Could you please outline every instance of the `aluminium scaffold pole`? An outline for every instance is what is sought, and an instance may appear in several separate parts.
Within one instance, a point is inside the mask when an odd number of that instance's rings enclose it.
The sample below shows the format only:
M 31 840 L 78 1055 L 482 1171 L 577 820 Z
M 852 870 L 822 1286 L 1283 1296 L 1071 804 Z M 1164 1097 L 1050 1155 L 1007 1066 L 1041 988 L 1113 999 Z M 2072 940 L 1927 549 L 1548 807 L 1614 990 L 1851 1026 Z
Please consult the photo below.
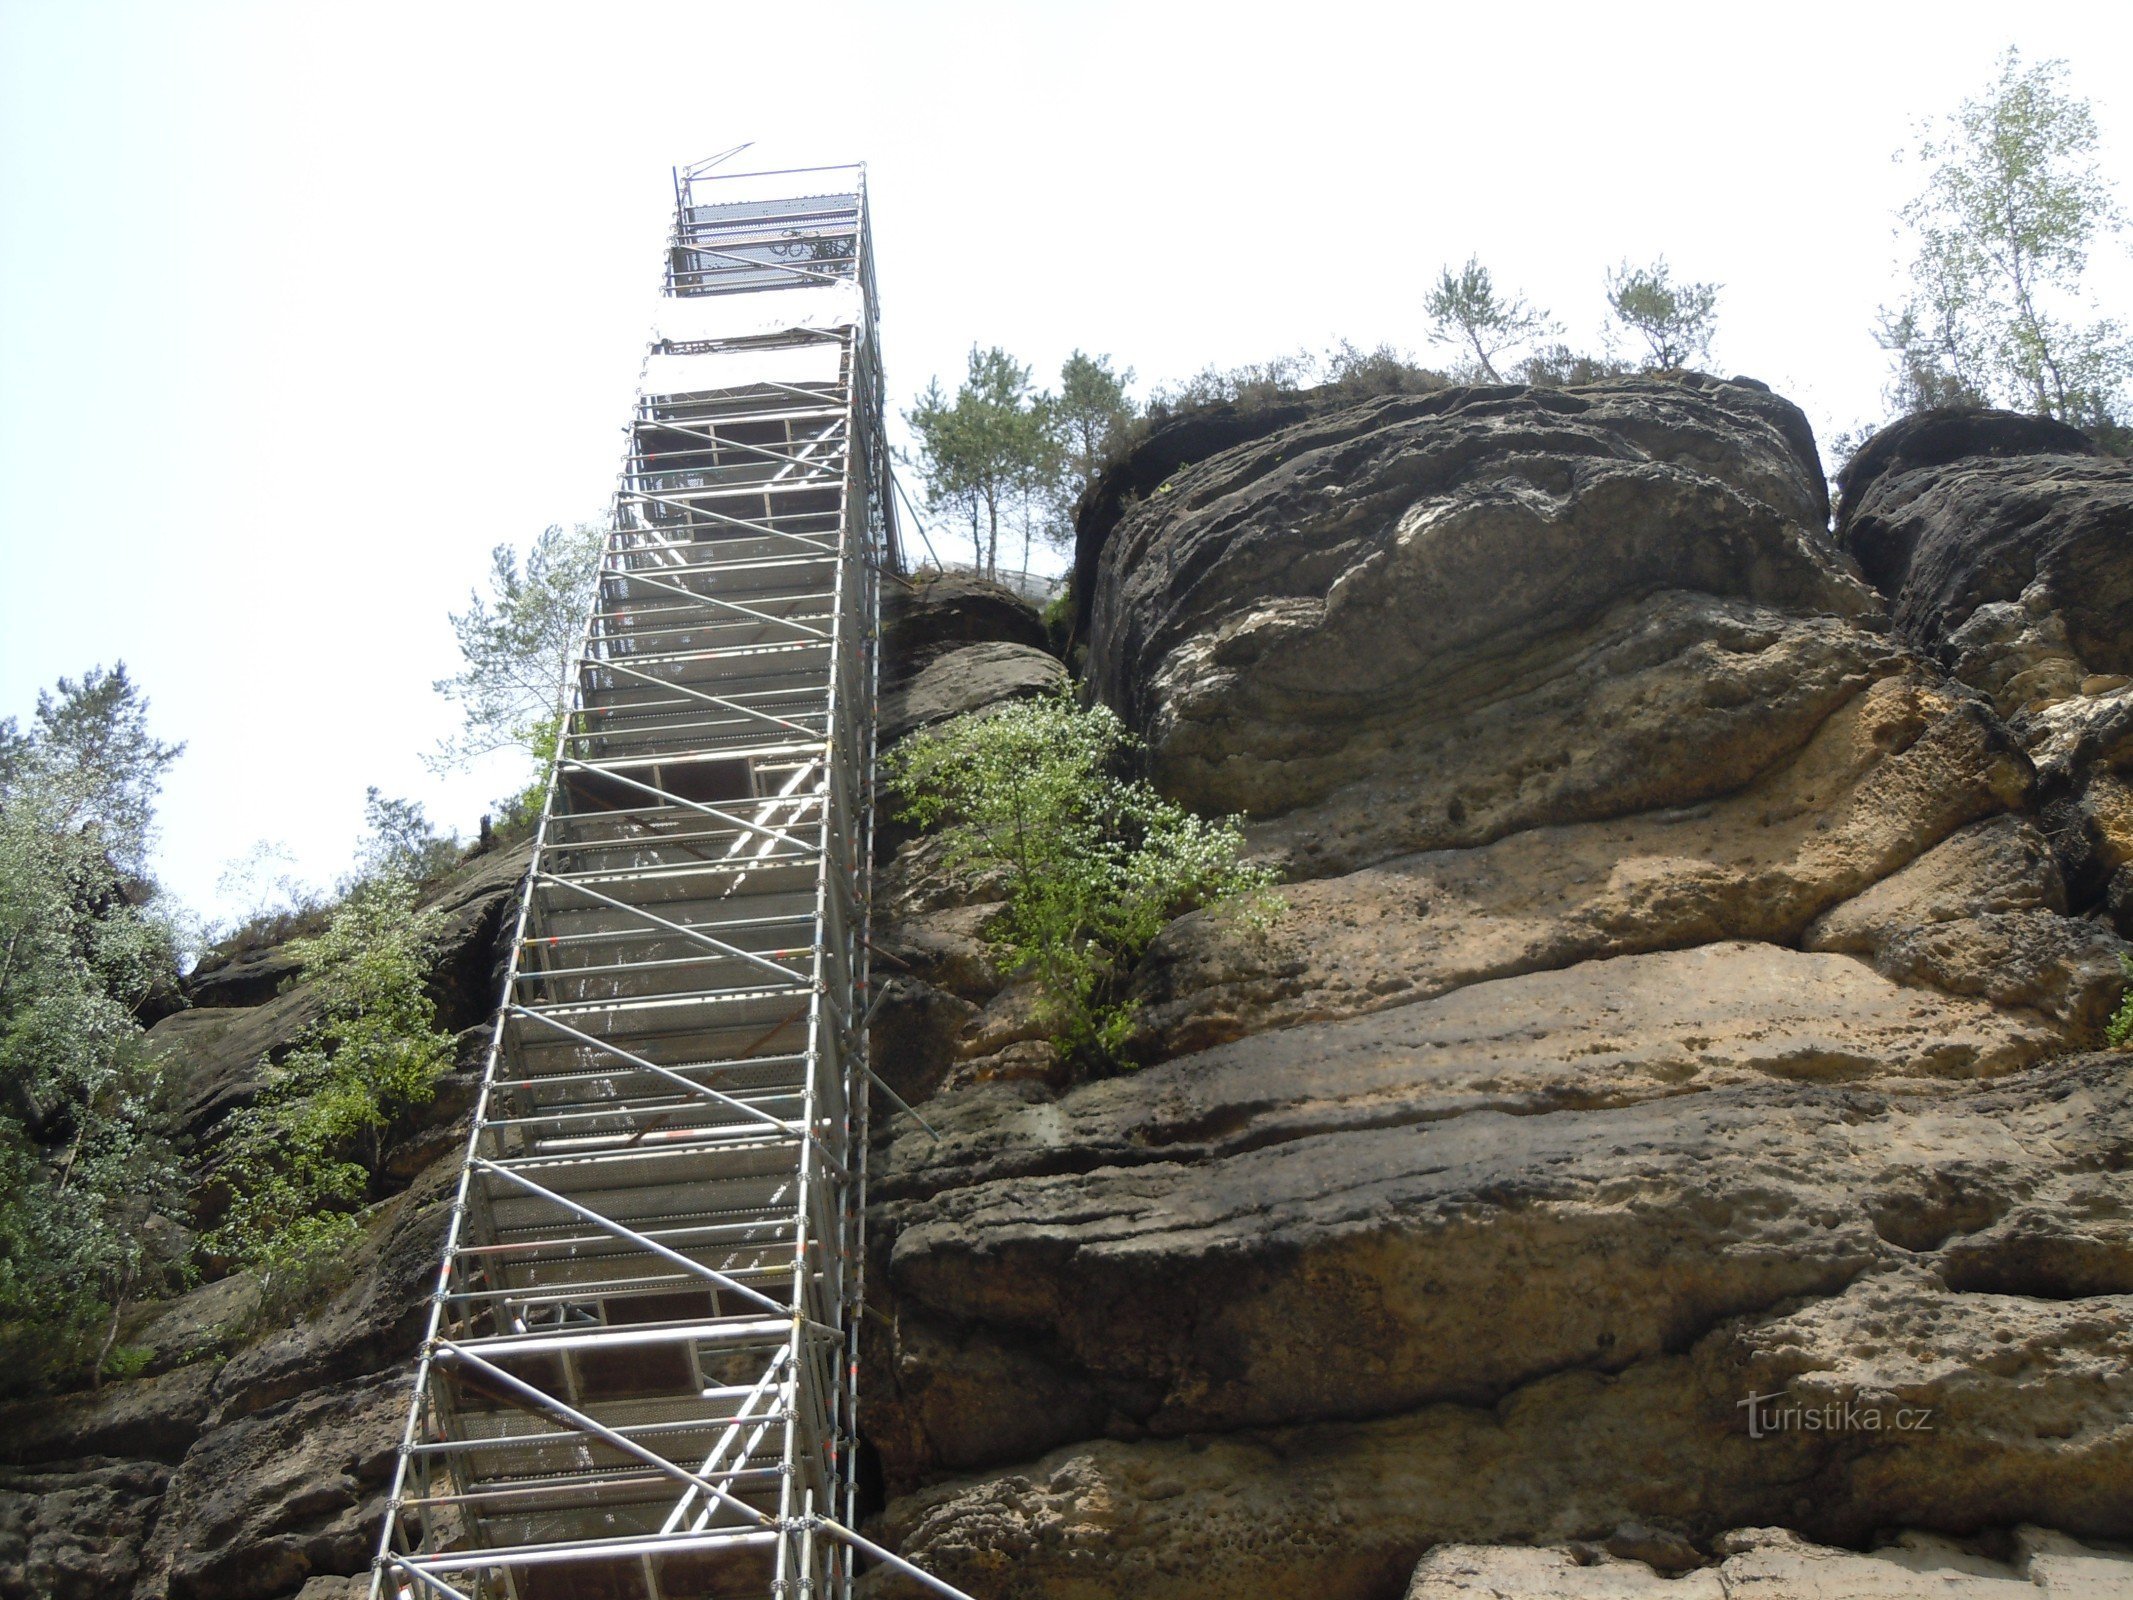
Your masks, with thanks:
M 735 174 L 679 169 L 659 329 L 648 352 L 599 583 L 517 914 L 511 960 L 445 1240 L 372 1583 L 373 1600 L 848 1600 L 862 1556 L 950 1598 L 960 1592 L 858 1534 L 857 1386 L 867 1144 L 870 881 L 881 574 L 901 567 L 885 430 L 864 169 Z

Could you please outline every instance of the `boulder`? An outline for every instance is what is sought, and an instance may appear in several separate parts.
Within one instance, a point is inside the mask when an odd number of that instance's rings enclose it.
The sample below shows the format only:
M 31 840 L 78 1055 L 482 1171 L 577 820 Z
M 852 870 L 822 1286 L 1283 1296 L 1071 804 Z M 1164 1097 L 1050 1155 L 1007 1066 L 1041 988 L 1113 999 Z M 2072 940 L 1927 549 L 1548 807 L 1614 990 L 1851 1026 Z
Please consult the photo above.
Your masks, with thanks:
M 105 1600 L 130 1593 L 141 1566 L 143 1551 L 171 1469 L 157 1462 L 98 1460 L 45 1470 L 0 1471 L 0 1600 Z
M 1314 416 L 1183 468 L 1125 516 L 1104 546 L 1092 602 L 1089 667 L 1092 688 L 1147 737 L 1158 785 L 1198 810 L 1287 816 L 1306 808 L 1363 813 L 1395 788 L 1418 792 L 1364 849 L 1475 843 L 1538 822 L 1595 817 L 1724 792 L 1803 741 L 1824 716 L 1873 677 L 1877 645 L 1843 635 L 1879 608 L 1823 532 L 1827 499 L 1803 418 L 1760 386 L 1696 379 L 1619 381 L 1577 390 L 1472 389 L 1383 398 Z M 1657 785 L 1648 768 L 1661 728 L 1701 758 L 1683 794 L 1679 758 Z M 1828 642 L 1787 644 L 1792 619 L 1814 619 Z
M 933 657 L 965 644 L 999 642 L 1042 651 L 1047 645 L 1046 630 L 1036 607 L 1012 590 L 967 572 L 925 570 L 906 576 L 891 575 L 882 585 L 881 624 L 884 672 L 892 678 L 911 674 Z
M 1065 681 L 1065 669 L 1056 658 L 1042 650 L 1007 642 L 987 642 L 966 645 L 934 655 L 910 675 L 899 675 L 882 694 L 877 721 L 877 740 L 883 749 L 911 733 L 965 713 L 1053 691 Z

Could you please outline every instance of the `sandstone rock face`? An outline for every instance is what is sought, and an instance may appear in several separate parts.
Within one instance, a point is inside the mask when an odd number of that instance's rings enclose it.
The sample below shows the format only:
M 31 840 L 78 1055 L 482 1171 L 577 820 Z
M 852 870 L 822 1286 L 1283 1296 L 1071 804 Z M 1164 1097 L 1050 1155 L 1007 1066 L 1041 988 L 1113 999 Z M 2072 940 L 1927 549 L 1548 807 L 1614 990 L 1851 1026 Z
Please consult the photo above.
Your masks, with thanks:
M 883 655 L 877 739 L 882 749 L 923 727 L 991 705 L 1053 690 L 1065 679 L 1064 667 L 1048 651 L 1045 628 L 1034 606 L 1007 588 L 966 573 L 927 572 L 884 583 L 882 627 Z
M 1956 678 L 1989 696 L 2037 764 L 2041 816 L 2061 861 L 2076 911 L 2102 908 L 2124 931 L 2133 930 L 2133 813 L 2127 776 L 2133 753 L 2133 570 L 2124 555 L 2133 533 L 2133 464 L 2100 458 L 2085 435 L 2042 419 L 1987 412 L 1930 414 L 1897 424 L 1871 440 L 1848 469 L 1838 530 L 1888 601 L 1899 632 Z
M 982 1598 L 1448 1595 L 2082 1593 L 2133 1574 L 2114 1542 L 2133 1536 L 2133 1217 L 2119 1176 L 2133 1152 L 2133 1096 L 2121 1058 L 2093 1050 L 2124 988 L 2111 887 L 2133 908 L 2133 687 L 2109 682 L 2110 593 L 2133 569 L 2064 497 L 2104 504 L 2115 472 L 2048 428 L 1916 427 L 1869 445 L 1847 486 L 1850 549 L 1831 536 L 1813 443 L 1796 411 L 1752 383 L 1630 380 L 1573 391 L 1460 390 L 1211 421 L 1199 455 L 1168 439 L 1083 507 L 1089 686 L 1145 734 L 1157 784 L 1200 809 L 1246 812 L 1252 845 L 1283 869 L 1286 910 L 1261 934 L 1204 911 L 1174 921 L 1136 972 L 1139 1070 L 1083 1082 L 1059 1067 L 1016 1072 L 1016 999 L 984 961 L 985 887 L 949 883 L 912 840 L 883 874 L 899 983 L 928 998 L 876 1051 L 929 1125 L 889 1114 L 876 1164 L 865 1417 L 891 1493 L 879 1535 Z M 2087 588 L 2085 617 L 2047 586 L 2028 601 L 2077 665 L 2041 711 L 1946 643 L 1992 603 L 1906 606 L 1862 518 L 1909 516 L 1944 473 L 2037 478 L 2021 495 L 1947 494 L 1908 571 L 1956 573 L 1972 538 L 1991 546 L 2063 513 L 2073 529 L 2037 559 Z
M 1880 680 L 1827 717 L 1801 749 L 1731 797 L 1608 820 L 1531 828 L 1480 847 L 1402 855 L 1356 872 L 1298 882 L 1286 892 L 1290 911 L 1260 940 L 1238 940 L 1218 917 L 1185 918 L 1166 932 L 1141 975 L 1148 1050 L 1166 1051 L 1218 1042 L 1257 1027 L 1344 1015 L 1433 994 L 1461 984 L 1598 957 L 1733 938 L 1796 942 L 1814 917 L 1868 887 L 1963 825 L 2022 803 L 2029 790 L 2028 764 L 1984 707 L 1907 675 Z M 1278 840 L 1278 823 L 1259 832 Z
M 1757 386 L 1639 382 L 1572 391 L 1464 390 L 1374 401 L 1301 422 L 1182 470 L 1120 523 L 1103 552 L 1091 613 L 1091 686 L 1148 736 L 1159 784 L 1198 809 L 1285 816 L 1337 835 L 1318 846 L 1352 866 L 1399 849 L 1475 843 L 1539 822 L 1595 817 L 1725 793 L 1791 749 L 1870 677 L 1888 652 L 1844 626 L 1876 611 L 1871 593 L 1826 546 L 1826 496 L 1797 410 Z
M 1833 1295 L 1867 1272 L 1897 1269 L 1954 1241 L 2012 1271 L 2024 1251 L 1994 1229 L 2056 1184 L 2061 1139 L 2109 1145 L 2132 1131 L 2116 1092 L 2099 1078 L 2053 1080 L 2114 1120 L 2106 1134 L 2074 1126 L 2064 1100 L 2032 1106 L 2030 1078 L 2019 1093 L 1829 1091 L 1828 1035 L 1781 1015 L 1767 1040 L 1741 1037 L 1630 1064 L 1607 1052 L 1604 1026 L 1533 1044 L 1561 1053 L 1552 1070 L 1502 1042 L 1535 1024 L 1518 1010 L 1480 1050 L 1422 1032 L 1376 1038 L 1329 1070 L 1309 1029 L 1259 1039 L 1290 1041 L 1301 1061 L 1289 1071 L 1255 1051 L 1257 1107 L 1219 1098 L 1245 1071 L 1234 1061 L 1175 1096 L 1170 1068 L 1149 1069 L 1145 1093 L 1172 1113 L 1158 1123 L 1064 1103 L 991 1118 L 989 1159 L 966 1157 L 964 1182 L 936 1189 L 923 1169 L 898 1179 L 931 1195 L 885 1206 L 890 1279 L 903 1320 L 932 1334 L 894 1344 L 895 1381 L 949 1414 L 956 1458 L 916 1459 L 905 1474 L 1011 1460 L 1032 1422 L 1013 1417 L 1007 1442 L 986 1441 L 965 1388 L 974 1347 L 1054 1372 L 1045 1389 L 1090 1395 L 1084 1415 L 1163 1435 L 1393 1413 L 1441 1399 L 1488 1405 L 1545 1374 L 1578 1367 L 1611 1372 L 1683 1347 L 1720 1321 L 1802 1296 Z M 1697 1090 L 1698 1080 L 1760 1071 L 1807 1082 Z M 1924 1067 L 1926 1051 L 1891 1041 L 1879 1065 Z M 2111 1259 L 2133 1239 L 2107 1221 L 2090 1248 Z M 1692 994 L 1698 974 L 1677 966 L 1646 981 Z M 1860 1030 L 1834 1067 L 1839 1080 L 1861 1073 Z M 1967 1285 L 1982 1279 L 1968 1259 L 1948 1269 Z

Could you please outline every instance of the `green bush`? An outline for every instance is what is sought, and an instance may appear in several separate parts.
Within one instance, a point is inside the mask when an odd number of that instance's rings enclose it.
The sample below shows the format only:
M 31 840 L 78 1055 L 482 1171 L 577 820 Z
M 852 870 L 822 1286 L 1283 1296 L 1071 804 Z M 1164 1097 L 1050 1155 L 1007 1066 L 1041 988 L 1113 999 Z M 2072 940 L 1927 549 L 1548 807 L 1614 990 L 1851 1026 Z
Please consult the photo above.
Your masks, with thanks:
M 2133 958 L 2121 951 L 2119 958 L 2122 973 L 2128 981 L 2128 986 L 2106 1028 L 2107 1043 L 2113 1048 L 2123 1049 L 2133 1042 Z
M 113 1381 L 126 1382 L 142 1376 L 153 1362 L 156 1352 L 153 1347 L 119 1345 L 109 1350 L 103 1359 L 102 1376 Z
M 325 992 L 326 1010 L 279 1066 L 258 1101 L 231 1117 L 218 1164 L 230 1206 L 206 1247 L 260 1275 L 264 1316 L 271 1318 L 309 1300 L 331 1279 L 362 1227 L 360 1213 L 389 1128 L 434 1097 L 437 1080 L 450 1068 L 453 1038 L 439 1029 L 425 983 L 436 953 L 435 915 L 417 910 L 415 885 L 402 873 L 388 872 L 356 885 L 320 936 L 295 942 L 290 949 Z
M 1034 979 L 1044 1024 L 1061 1050 L 1092 1065 L 1117 1065 L 1133 1026 L 1134 1008 L 1123 992 L 1130 968 L 1171 918 L 1195 907 L 1225 906 L 1247 926 L 1261 926 L 1278 908 L 1270 869 L 1245 861 L 1239 820 L 1199 818 L 1118 771 L 1137 743 L 1106 707 L 1080 708 L 1064 693 L 961 717 L 907 740 L 887 758 L 890 776 L 903 797 L 902 819 L 940 830 L 949 865 L 1000 883 L 1006 903 L 990 934 L 1007 971 Z

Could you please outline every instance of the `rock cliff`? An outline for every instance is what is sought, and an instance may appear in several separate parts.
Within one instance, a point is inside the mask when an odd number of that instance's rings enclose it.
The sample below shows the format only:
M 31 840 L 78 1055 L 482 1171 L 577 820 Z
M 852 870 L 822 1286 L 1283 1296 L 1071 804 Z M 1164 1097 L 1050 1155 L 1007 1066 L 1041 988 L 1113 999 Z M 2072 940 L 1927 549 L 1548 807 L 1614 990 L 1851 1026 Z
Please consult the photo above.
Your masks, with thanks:
M 1286 909 L 1259 935 L 1195 914 L 1171 924 L 1135 972 L 1137 1070 L 1089 1081 L 1057 1058 L 983 940 L 991 906 L 905 827 L 881 835 L 877 1064 L 926 1121 L 878 1108 L 862 1417 L 882 1489 L 873 1531 L 985 1600 L 1711 1596 L 2099 1595 L 2133 1592 L 2133 1080 L 2103 1040 L 2133 919 L 2133 473 L 2069 431 L 1995 413 L 1908 418 L 1866 445 L 1831 499 L 1803 416 L 1759 384 L 1694 377 L 1215 408 L 1163 424 L 1084 503 L 1073 635 L 1085 682 L 1145 738 L 1154 781 L 1201 810 L 1244 812 L 1253 849 L 1282 868 Z M 0 1596 L 343 1600 L 367 1564 L 466 1104 L 464 1074 L 379 1177 L 392 1195 L 348 1285 L 299 1327 L 249 1333 L 242 1277 L 145 1310 L 127 1339 L 156 1353 L 138 1381 L 9 1408 L 0 1481 Z M 1063 680 L 1034 611 L 990 586 L 942 575 L 893 589 L 884 621 L 883 741 Z M 312 1013 L 302 975 L 273 953 L 207 978 L 156 1033 L 178 1052 L 183 1116 L 202 1148 Z M 499 852 L 440 887 L 456 931 L 436 983 L 453 1025 L 477 1030 L 493 993 L 497 927 L 523 861 Z
M 2094 1052 L 2122 989 L 2120 919 L 2133 905 L 2127 622 L 2133 473 L 2064 430 L 1997 416 L 1909 420 L 1860 452 L 1834 529 L 1813 438 L 1798 410 L 1753 382 L 1687 378 L 1547 391 L 1491 387 L 1212 419 L 1196 454 L 1170 429 L 1091 498 L 1079 560 L 1088 685 L 1144 735 L 1155 782 L 1202 810 L 1246 812 L 1253 845 L 1285 870 L 1287 910 L 1261 938 L 1196 914 L 1173 923 L 1137 971 L 1139 1071 L 1077 1084 L 1022 1037 L 973 936 L 985 913 L 943 891 L 916 842 L 888 867 L 889 945 L 907 961 L 883 1053 L 934 1131 L 897 1118 L 878 1174 L 870 1419 L 890 1493 L 883 1529 L 944 1575 L 984 1597 L 1483 1594 L 2080 1592 L 2133 1580 L 2117 1541 L 2133 1535 L 2133 1240 L 2122 1182 L 2133 1118 L 2122 1057 Z

